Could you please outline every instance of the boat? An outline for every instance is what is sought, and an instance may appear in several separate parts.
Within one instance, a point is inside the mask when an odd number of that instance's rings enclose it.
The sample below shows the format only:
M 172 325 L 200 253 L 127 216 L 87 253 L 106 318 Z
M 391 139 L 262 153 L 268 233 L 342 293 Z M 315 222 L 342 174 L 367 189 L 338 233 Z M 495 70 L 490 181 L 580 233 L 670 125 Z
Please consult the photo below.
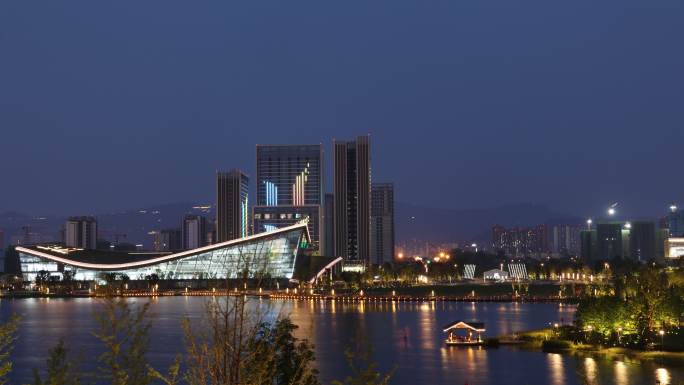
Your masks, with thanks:
M 459 320 L 447 325 L 443 327 L 443 332 L 448 334 L 445 343 L 449 346 L 479 346 L 485 344 L 481 334 L 485 332 L 485 324 L 480 322 L 468 322 Z M 460 335 L 456 333 L 460 330 L 465 330 L 465 335 Z

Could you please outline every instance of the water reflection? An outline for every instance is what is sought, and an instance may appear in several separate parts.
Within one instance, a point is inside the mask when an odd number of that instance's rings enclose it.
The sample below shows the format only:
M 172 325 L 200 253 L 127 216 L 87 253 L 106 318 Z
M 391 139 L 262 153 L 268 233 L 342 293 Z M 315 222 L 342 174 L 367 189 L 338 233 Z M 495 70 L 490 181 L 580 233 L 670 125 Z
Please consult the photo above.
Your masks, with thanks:
M 571 319 L 574 308 L 552 304 L 536 304 L 427 302 L 421 303 L 379 302 L 269 301 L 254 301 L 258 311 L 266 311 L 270 321 L 281 315 L 289 315 L 299 327 L 296 332 L 298 337 L 309 339 L 315 345 L 322 384 L 348 375 L 344 350 L 364 343 L 374 349 L 374 358 L 383 370 L 397 368 L 391 384 L 455 384 L 486 385 L 513 384 L 614 385 L 675 384 L 684 377 L 682 368 L 663 368 L 646 363 L 624 362 L 563 354 L 548 354 L 503 346 L 499 348 L 444 347 L 441 326 L 459 319 L 485 322 L 488 337 L 514 331 L 541 328 L 560 318 Z M 0 315 L 3 319 L 13 313 L 22 314 L 23 320 L 15 351 L 15 364 L 11 379 L 13 383 L 31 383 L 32 368 L 44 364 L 48 349 L 62 337 L 87 356 L 98 356 L 97 344 L 89 333 L 97 326 L 91 315 L 97 308 L 97 302 L 90 299 L 53 299 L 49 301 L 42 299 L 0 301 Z M 182 351 L 182 332 L 179 326 L 181 318 L 188 317 L 197 322 L 203 318 L 207 297 L 159 297 L 152 302 L 151 311 L 156 315 L 150 349 L 152 364 L 160 368 L 167 367 L 176 353 Z M 148 299 L 130 299 L 137 304 L 146 303 Z
M 562 385 L 566 384 L 564 366 L 563 358 L 561 354 L 553 353 L 548 353 L 547 356 L 547 360 L 550 376 L 551 383 L 557 385 Z
M 587 385 L 593 385 L 597 384 L 598 378 L 598 366 L 594 358 L 586 357 L 584 360 L 584 372 L 586 379 Z
M 617 361 L 614 365 L 614 377 L 616 385 L 625 385 L 629 384 L 629 379 L 628 374 L 627 367 L 625 363 L 621 361 Z
M 671 383 L 671 379 L 670 374 L 668 370 L 664 368 L 660 368 L 656 369 L 656 384 L 661 385 L 670 385 Z

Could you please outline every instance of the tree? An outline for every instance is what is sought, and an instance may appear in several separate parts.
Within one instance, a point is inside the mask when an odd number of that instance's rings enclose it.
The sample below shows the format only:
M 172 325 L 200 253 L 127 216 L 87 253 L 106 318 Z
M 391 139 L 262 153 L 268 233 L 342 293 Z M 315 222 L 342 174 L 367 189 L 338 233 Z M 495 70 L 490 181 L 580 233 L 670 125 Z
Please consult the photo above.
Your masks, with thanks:
M 16 337 L 15 337 L 20 318 L 16 315 L 11 317 L 8 321 L 0 324 L 0 385 L 3 385 L 7 383 L 7 377 L 12 369 L 12 363 L 9 358 L 13 348 Z
M 151 325 L 147 317 L 149 302 L 137 308 L 132 307 L 125 298 L 116 298 L 107 296 L 102 301 L 102 310 L 95 313 L 95 317 L 98 322 L 98 330 L 92 334 L 104 345 L 105 350 L 98 359 L 99 363 L 98 369 L 100 377 L 108 381 L 113 385 L 146 385 L 151 383 L 153 378 L 150 372 L 146 356 L 149 343 L 149 330 Z
M 282 318 L 274 325 L 262 324 L 260 331 L 249 346 L 249 350 L 253 352 L 249 361 L 245 365 L 243 377 L 246 383 L 256 385 L 288 385 L 292 384 L 311 385 L 318 385 L 318 371 L 311 366 L 315 358 L 313 348 L 306 340 L 301 341 L 294 337 L 293 333 L 297 328 L 289 318 Z
M 49 350 L 49 356 L 47 360 L 46 378 L 44 382 L 38 371 L 34 369 L 35 385 L 81 385 L 81 374 L 72 362 L 68 358 L 68 353 L 63 340 L 60 340 L 57 346 Z
M 378 364 L 371 360 L 371 350 L 369 349 L 358 353 L 348 350 L 345 353 L 352 375 L 346 377 L 344 381 L 333 380 L 332 385 L 388 385 L 392 375 L 393 370 L 389 373 L 383 374 L 378 370 Z

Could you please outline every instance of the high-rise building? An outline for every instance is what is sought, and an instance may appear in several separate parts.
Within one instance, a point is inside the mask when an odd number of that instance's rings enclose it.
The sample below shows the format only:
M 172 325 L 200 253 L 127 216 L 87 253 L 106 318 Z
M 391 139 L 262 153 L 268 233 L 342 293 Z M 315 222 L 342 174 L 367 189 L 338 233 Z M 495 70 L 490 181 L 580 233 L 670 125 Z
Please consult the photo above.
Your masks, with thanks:
M 186 215 L 183 219 L 181 229 L 182 249 L 189 250 L 201 247 L 207 245 L 207 226 L 205 217 L 198 215 Z
M 370 154 L 370 136 L 360 136 L 354 141 L 334 141 L 334 177 L 333 181 L 334 195 L 334 228 L 335 256 L 343 257 L 347 260 L 365 263 L 370 263 L 370 203 L 371 177 Z
M 628 255 L 625 249 L 628 248 L 628 230 L 624 228 L 624 223 L 611 221 L 609 222 L 599 222 L 596 226 L 597 257 L 601 260 L 609 260 L 615 258 L 623 258 Z
M 494 249 L 511 256 L 530 256 L 534 254 L 543 254 L 549 252 L 549 233 L 547 224 L 541 224 L 534 227 L 520 227 L 506 228 L 500 225 L 495 225 L 492 230 L 492 245 Z
M 684 236 L 684 209 L 680 209 L 675 205 L 670 206 L 670 213 L 668 214 L 666 219 L 668 227 L 670 231 L 670 236 L 675 237 L 680 237 Z
M 180 229 L 163 229 L 155 234 L 154 245 L 154 249 L 157 251 L 171 251 L 180 250 L 182 247 L 182 233 Z
M 256 179 L 257 191 L 256 204 L 253 209 L 253 216 L 254 232 L 258 233 L 291 225 L 308 217 L 308 228 L 311 238 L 311 250 L 316 253 L 323 251 L 325 240 L 322 236 L 324 228 L 322 207 L 323 201 L 323 149 L 321 144 L 315 145 L 256 145 L 256 160 L 257 174 Z
M 67 247 L 71 247 L 85 249 L 96 249 L 98 231 L 97 230 L 97 222 L 95 218 L 91 216 L 79 216 L 77 217 L 70 217 L 65 224 L 65 243 Z
M 581 231 L 580 235 L 581 249 L 580 254 L 582 259 L 586 262 L 590 262 L 595 261 L 600 259 L 598 256 L 598 248 L 597 231 L 594 229 L 589 229 Z
M 580 233 L 582 229 L 581 225 L 562 224 L 553 226 L 551 237 L 551 249 L 553 253 L 561 255 L 578 255 L 581 250 L 581 244 Z
M 381 265 L 386 262 L 392 262 L 394 258 L 395 235 L 394 226 L 394 188 L 392 183 L 373 183 L 371 191 L 371 259 L 376 264 Z
M 248 176 L 239 170 L 235 169 L 229 172 L 217 172 L 217 215 L 216 224 L 217 242 L 222 242 L 247 236 L 249 227 L 248 215 L 249 211 L 248 201 L 249 181 Z
M 650 221 L 636 221 L 630 223 L 629 230 L 629 249 L 631 259 L 639 261 L 645 262 L 657 259 L 656 248 L 656 239 L 657 235 L 655 223 Z
M 323 255 L 328 256 L 334 256 L 334 195 L 326 192 L 324 199 L 324 205 L 323 226 L 325 235 L 324 242 L 324 246 Z

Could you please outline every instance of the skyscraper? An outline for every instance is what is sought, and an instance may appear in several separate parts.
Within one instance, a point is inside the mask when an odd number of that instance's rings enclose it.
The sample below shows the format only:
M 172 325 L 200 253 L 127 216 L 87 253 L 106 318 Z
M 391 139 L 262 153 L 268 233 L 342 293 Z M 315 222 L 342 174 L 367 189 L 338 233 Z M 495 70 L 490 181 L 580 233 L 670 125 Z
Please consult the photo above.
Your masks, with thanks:
M 334 177 L 333 181 L 334 195 L 334 228 L 335 256 L 340 256 L 350 261 L 356 261 L 366 263 L 370 262 L 370 197 L 371 183 L 370 160 L 370 136 L 359 136 L 356 141 L 334 141 Z
M 186 215 L 183 219 L 181 230 L 182 249 L 189 250 L 201 247 L 207 245 L 207 226 L 205 217 L 198 215 Z
M 572 225 L 565 224 L 561 225 L 554 225 L 551 237 L 552 249 L 553 253 L 564 255 L 579 255 L 581 248 L 581 244 L 580 233 L 582 229 L 582 225 Z
M 71 247 L 85 249 L 96 249 L 97 241 L 97 222 L 95 218 L 90 216 L 80 216 L 78 217 L 70 217 L 67 221 L 65 227 L 65 243 L 67 247 Z
M 326 256 L 332 256 L 335 254 L 334 251 L 334 194 L 326 193 L 324 197 L 324 210 L 323 220 L 324 224 L 323 226 L 325 235 L 324 248 L 322 254 Z
M 375 264 L 381 265 L 385 262 L 392 262 L 394 257 L 394 244 L 395 240 L 394 223 L 394 189 L 392 183 L 373 183 L 371 193 L 371 258 Z
M 291 225 L 305 218 L 309 218 L 308 227 L 314 252 L 323 252 L 324 245 L 322 212 L 323 196 L 323 153 L 322 144 L 314 145 L 257 145 L 256 149 L 257 173 L 257 196 L 254 208 L 254 232 L 257 233 Z
M 235 169 L 229 172 L 217 172 L 217 215 L 216 224 L 217 242 L 222 242 L 247 236 L 249 226 L 248 215 L 249 211 L 248 206 L 249 177 L 240 170 Z

